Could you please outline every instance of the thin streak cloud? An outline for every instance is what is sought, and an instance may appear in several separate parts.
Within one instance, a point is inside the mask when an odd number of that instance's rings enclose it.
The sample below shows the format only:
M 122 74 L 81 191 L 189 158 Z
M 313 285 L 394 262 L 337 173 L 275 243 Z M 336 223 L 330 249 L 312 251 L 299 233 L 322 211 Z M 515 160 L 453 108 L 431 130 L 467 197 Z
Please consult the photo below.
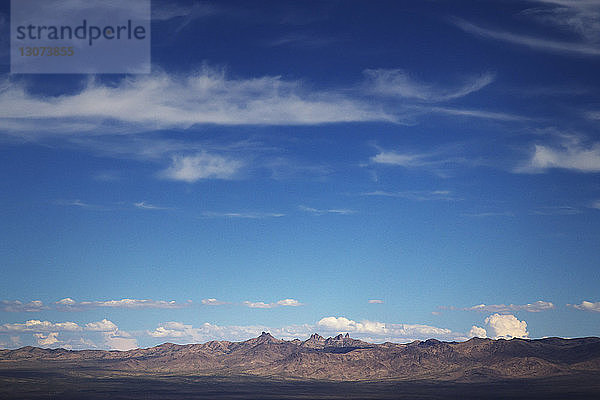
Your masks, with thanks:
M 497 40 L 509 43 L 527 47 L 538 50 L 562 54 L 585 56 L 596 56 L 600 55 L 600 47 L 585 43 L 558 41 L 560 40 L 552 40 L 524 35 L 516 34 L 510 32 L 485 28 L 455 17 L 452 21 L 455 25 L 464 31 L 484 38 Z
M 202 216 L 208 218 L 215 218 L 252 219 L 277 218 L 287 215 L 283 213 L 267 212 L 215 212 L 207 211 L 202 213 Z
M 328 209 L 319 209 L 302 205 L 301 204 L 298 208 L 302 211 L 315 215 L 324 215 L 328 214 L 345 215 L 350 215 L 356 213 L 356 211 L 349 209 L 338 208 Z
M 35 95 L 27 91 L 23 84 L 7 79 L 0 84 L 0 119 L 3 123 L 3 131 L 35 138 L 50 131 L 61 136 L 88 133 L 102 134 L 109 133 L 127 133 L 179 128 L 185 129 L 198 124 L 231 125 L 310 125 L 330 123 L 375 121 L 398 122 L 398 116 L 384 111 L 382 106 L 331 91 L 311 91 L 304 89 L 301 82 L 285 80 L 278 76 L 268 76 L 246 79 L 229 78 L 224 71 L 206 68 L 183 76 L 160 72 L 147 76 L 138 76 L 120 81 L 117 85 L 109 86 L 92 79 L 79 93 L 53 97 Z M 41 133 L 40 126 L 45 127 Z
M 171 301 L 144 299 L 132 299 L 126 298 L 118 300 L 92 301 L 75 301 L 74 299 L 67 297 L 55 302 L 54 304 L 57 309 L 64 311 L 79 311 L 94 308 L 113 308 L 136 309 L 152 308 L 159 309 L 175 309 L 187 307 L 191 305 L 191 302 L 183 303 L 179 303 L 175 301 Z
M 417 81 L 413 78 L 405 71 L 401 69 L 368 69 L 363 72 L 366 77 L 366 87 L 368 92 L 381 96 L 396 97 L 428 102 L 441 102 L 463 97 L 480 90 L 493 82 L 496 76 L 492 73 L 485 73 L 479 76 L 474 77 L 469 81 L 460 86 L 448 88 L 440 87 L 438 85 L 428 84 Z
M 551 310 L 555 308 L 554 303 L 540 300 L 535 302 L 521 305 L 509 304 L 511 305 L 499 304 L 493 304 L 491 305 L 481 304 L 470 307 L 465 308 L 462 310 L 469 311 L 476 311 L 489 313 L 490 312 L 496 313 L 497 312 L 508 312 L 521 311 L 534 312 L 534 313 L 546 311 Z

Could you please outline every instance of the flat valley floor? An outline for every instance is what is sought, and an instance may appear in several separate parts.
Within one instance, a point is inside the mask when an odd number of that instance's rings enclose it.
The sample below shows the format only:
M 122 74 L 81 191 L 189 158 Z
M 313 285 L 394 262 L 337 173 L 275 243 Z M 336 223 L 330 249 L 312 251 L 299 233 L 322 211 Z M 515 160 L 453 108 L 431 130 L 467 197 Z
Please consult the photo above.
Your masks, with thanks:
M 570 399 L 600 399 L 600 376 L 596 374 L 554 378 L 487 382 L 455 383 L 439 381 L 336 382 L 283 380 L 240 376 L 233 377 L 143 374 L 135 375 L 116 372 L 80 369 L 76 371 L 62 371 L 0 368 L 0 399 L 129 399 L 133 400 L 154 399 L 212 399 L 358 399 Z

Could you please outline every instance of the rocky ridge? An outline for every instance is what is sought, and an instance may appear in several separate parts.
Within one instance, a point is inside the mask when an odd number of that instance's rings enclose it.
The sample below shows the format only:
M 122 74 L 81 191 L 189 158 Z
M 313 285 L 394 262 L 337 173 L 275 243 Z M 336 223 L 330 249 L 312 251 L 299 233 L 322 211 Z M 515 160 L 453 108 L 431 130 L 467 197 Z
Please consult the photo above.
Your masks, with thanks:
M 351 338 L 348 334 L 325 338 L 317 334 L 304 341 L 297 340 L 289 341 L 277 339 L 264 331 L 259 337 L 240 342 L 212 341 L 201 344 L 180 345 L 167 343 L 152 348 L 123 351 L 44 349 L 29 346 L 14 350 L 0 350 L 0 367 L 5 369 L 44 365 L 49 368 L 66 368 L 83 367 L 135 373 L 191 374 L 200 375 L 249 375 L 296 379 L 318 379 L 343 381 L 394 379 L 401 380 L 447 380 L 462 381 L 549 377 L 587 373 L 600 374 L 600 337 L 571 339 L 551 338 L 535 340 L 518 339 L 496 340 L 474 338 L 464 342 L 443 342 L 433 339 L 405 344 L 388 343 L 374 344 Z

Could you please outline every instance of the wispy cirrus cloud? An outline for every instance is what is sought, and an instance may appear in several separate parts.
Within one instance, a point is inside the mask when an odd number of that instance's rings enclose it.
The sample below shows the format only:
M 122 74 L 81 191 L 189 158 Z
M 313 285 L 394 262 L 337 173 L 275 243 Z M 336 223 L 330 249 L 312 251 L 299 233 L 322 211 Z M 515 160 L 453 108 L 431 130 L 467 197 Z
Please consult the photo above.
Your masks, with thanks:
M 432 162 L 426 160 L 431 156 L 427 154 L 407 153 L 400 153 L 392 151 L 381 151 L 376 155 L 370 158 L 373 163 L 397 166 L 410 167 L 418 167 L 428 165 Z
M 185 156 L 174 156 L 172 159 L 172 164 L 166 169 L 159 174 L 161 178 L 192 183 L 202 179 L 233 179 L 244 164 L 240 161 L 214 154 L 203 153 Z
M 553 0 L 535 0 L 541 6 L 524 10 L 520 14 L 546 25 L 570 31 L 578 35 L 584 42 L 589 43 L 596 44 L 600 43 L 600 3 L 595 0 L 581 0 L 577 1 Z
M 158 206 L 145 202 L 146 201 L 143 201 L 139 202 L 133 203 L 134 207 L 144 210 L 167 210 L 171 208 Z
M 516 114 L 492 111 L 474 109 L 470 109 L 447 107 L 439 107 L 430 107 L 426 108 L 420 107 L 415 107 L 415 109 L 422 110 L 423 112 L 462 117 L 482 119 L 501 121 L 509 121 L 518 122 L 531 121 L 532 118 Z
M 600 120 L 600 111 L 599 111 L 593 110 L 595 111 L 588 111 L 584 113 L 585 117 L 591 120 Z
M 99 211 L 106 211 L 110 210 L 110 208 L 102 205 L 85 202 L 78 199 L 72 200 L 66 200 L 60 199 L 62 200 L 56 200 L 55 203 L 57 205 L 71 207 L 75 207 L 83 209 Z
M 382 104 L 376 104 L 334 91 L 307 91 L 300 82 L 285 80 L 277 76 L 242 79 L 228 78 L 224 71 L 205 67 L 196 72 L 185 75 L 177 75 L 158 72 L 145 77 L 141 75 L 123 80 L 115 85 L 107 85 L 93 79 L 89 81 L 80 92 L 56 97 L 43 96 L 30 93 L 22 83 L 6 78 L 0 85 L 0 119 L 3 123 L 2 131 L 33 139 L 52 134 L 60 136 L 95 134 L 119 134 L 180 128 L 185 129 L 198 124 L 227 125 L 309 125 L 328 123 L 377 121 L 398 122 L 397 115 L 384 111 Z
M 311 125 L 357 122 L 385 122 L 395 124 L 413 123 L 421 116 L 433 113 L 510 120 L 512 116 L 481 110 L 456 110 L 451 107 L 432 107 L 424 103 L 438 103 L 460 98 L 483 88 L 495 79 L 491 72 L 477 75 L 460 84 L 428 84 L 415 80 L 402 70 L 372 69 L 365 73 L 366 81 L 336 89 L 316 89 L 299 80 L 290 80 L 277 76 L 264 76 L 253 78 L 237 78 L 229 76 L 224 69 L 205 67 L 192 72 L 176 74 L 159 71 L 147 76 L 134 76 L 107 84 L 100 78 L 92 78 L 82 84 L 81 89 L 58 96 L 43 95 L 29 90 L 26 81 L 7 77 L 0 81 L 0 134 L 12 140 L 31 142 L 45 142 L 88 150 L 104 156 L 162 163 L 155 175 L 160 179 L 191 183 L 207 180 L 243 179 L 262 170 L 271 169 L 274 178 L 301 172 L 325 174 L 330 172 L 327 166 L 301 166 L 267 155 L 261 145 L 247 141 L 225 145 L 220 141 L 211 141 L 205 138 L 167 138 L 159 133 L 164 130 L 189 130 L 204 126 L 222 125 L 227 126 L 252 125 L 256 126 Z M 464 162 L 457 158 L 442 160 L 433 156 L 421 155 L 412 159 L 412 165 L 425 165 L 442 175 L 450 164 Z M 79 200 L 66 200 L 62 204 L 95 210 L 106 208 Z M 384 88 L 387 81 L 395 85 L 395 95 L 386 95 Z M 114 179 L 114 175 L 104 174 L 97 179 Z
M 285 213 L 267 212 L 217 212 L 207 211 L 202 213 L 202 216 L 206 218 L 220 218 L 243 219 L 254 219 L 275 218 L 279 218 L 285 216 Z
M 549 169 L 566 169 L 581 172 L 600 172 L 600 143 L 595 143 L 592 147 L 586 148 L 582 146 L 570 145 L 560 148 L 553 148 L 542 145 L 536 145 L 532 157 L 527 165 L 520 171 L 542 172 Z
M 381 96 L 397 97 L 407 99 L 428 102 L 441 102 L 463 97 L 480 90 L 494 81 L 495 74 L 488 72 L 472 78 L 461 85 L 454 87 L 445 87 L 421 82 L 413 78 L 405 71 L 401 69 L 368 69 L 364 71 L 366 79 L 365 85 L 367 92 Z
M 482 161 L 474 158 L 469 158 L 468 153 L 459 145 L 455 145 L 429 152 L 409 151 L 400 151 L 378 148 L 378 153 L 369 158 L 369 163 L 366 163 L 362 166 L 398 167 L 410 170 L 419 170 L 442 177 L 448 177 L 453 175 L 460 168 L 477 166 L 483 163 Z M 443 190 L 436 195 L 444 195 Z M 406 190 L 405 194 L 410 197 L 410 193 Z M 398 197 L 402 197 L 402 192 L 400 192 Z
M 22 81 L 6 77 L 0 83 L 0 133 L 30 140 L 46 140 L 50 137 L 81 141 L 100 136 L 117 136 L 170 129 L 188 129 L 197 125 L 220 125 L 231 126 L 244 125 L 275 126 L 312 125 L 357 122 L 385 122 L 401 124 L 425 113 L 444 113 L 478 118 L 515 119 L 507 114 L 481 110 L 457 110 L 451 107 L 418 107 L 418 103 L 450 101 L 466 96 L 487 86 L 494 80 L 494 73 L 482 73 L 459 85 L 428 84 L 415 80 L 401 69 L 366 69 L 364 82 L 337 89 L 313 89 L 301 81 L 287 80 L 279 76 L 265 76 L 253 78 L 234 78 L 227 75 L 224 70 L 205 66 L 196 71 L 179 74 L 160 72 L 132 77 L 107 84 L 96 78 L 89 79 L 79 91 L 55 97 L 32 93 Z M 402 107 L 389 101 L 395 98 L 406 100 Z
M 495 29 L 486 28 L 455 17 L 452 21 L 455 25 L 464 31 L 483 38 L 492 39 L 522 46 L 528 47 L 533 49 L 561 54 L 565 54 L 585 56 L 596 56 L 600 55 L 600 47 L 592 43 L 584 42 L 570 42 L 558 40 L 554 40 L 521 34 L 516 34 L 511 32 Z
M 341 208 L 323 209 L 319 209 L 302 205 L 297 207 L 302 211 L 315 215 L 324 215 L 328 214 L 343 215 L 350 215 L 356 213 L 356 211 L 349 209 Z
M 441 172 L 457 166 L 472 163 L 464 157 L 453 155 L 446 155 L 447 151 L 441 151 L 428 153 L 410 152 L 402 152 L 380 149 L 378 153 L 370 158 L 370 162 L 377 165 L 392 166 L 407 168 L 414 168 L 427 169 L 433 172 Z
M 540 300 L 535 302 L 521 305 L 511 304 L 507 305 L 503 304 L 494 304 L 491 305 L 481 304 L 461 309 L 467 311 L 490 312 L 496 313 L 501 312 L 513 312 L 517 311 L 536 312 L 534 313 L 541 312 L 551 310 L 555 308 L 554 303 Z
M 367 196 L 384 197 L 399 198 L 416 201 L 454 201 L 458 199 L 453 195 L 451 191 L 445 190 L 419 191 L 385 191 L 377 190 L 379 191 L 365 192 L 360 195 Z
M 125 203 L 120 202 L 109 204 L 101 204 L 85 202 L 78 199 L 74 200 L 61 200 L 63 199 L 54 201 L 55 205 L 79 208 L 84 210 L 99 211 L 108 211 L 123 210 L 127 209 Z M 134 202 L 130 204 L 131 207 L 142 210 L 170 210 L 173 208 L 154 205 L 144 201 Z
M 184 3 L 175 1 L 174 2 L 160 1 L 154 0 L 152 4 L 152 18 L 153 22 L 160 21 L 158 22 L 170 21 L 176 19 L 180 20 L 178 30 L 182 29 L 194 20 L 202 18 L 216 15 L 222 12 L 223 10 L 214 4 L 209 2 L 201 1 L 197 1 Z
M 509 211 L 501 211 L 497 212 L 492 211 L 488 212 L 484 212 L 466 213 L 460 214 L 466 217 L 478 218 L 499 217 L 514 217 L 515 215 L 513 212 Z
M 552 216 L 553 215 L 572 215 L 581 214 L 583 211 L 580 209 L 572 206 L 568 206 L 551 206 L 541 207 L 533 211 L 533 214 L 538 215 Z
M 568 31 L 576 36 L 574 40 L 550 39 L 547 34 L 544 37 L 513 33 L 505 30 L 487 28 L 458 18 L 451 19 L 453 23 L 464 31 L 483 38 L 492 39 L 530 48 L 536 50 L 568 55 L 585 56 L 600 56 L 600 3 L 594 0 L 573 1 L 555 0 L 533 0 L 539 6 L 526 9 L 517 15 L 541 24 L 553 30 L 557 35 Z
M 339 42 L 339 39 L 331 37 L 323 37 L 325 36 L 304 32 L 293 32 L 268 41 L 264 44 L 271 47 L 286 47 L 317 48 L 327 47 Z
M 589 140 L 582 135 L 572 134 L 565 134 L 555 133 L 553 143 L 535 144 L 532 153 L 526 162 L 515 169 L 514 172 L 521 173 L 542 173 L 552 169 L 564 169 L 584 173 L 595 173 L 600 172 L 600 142 Z

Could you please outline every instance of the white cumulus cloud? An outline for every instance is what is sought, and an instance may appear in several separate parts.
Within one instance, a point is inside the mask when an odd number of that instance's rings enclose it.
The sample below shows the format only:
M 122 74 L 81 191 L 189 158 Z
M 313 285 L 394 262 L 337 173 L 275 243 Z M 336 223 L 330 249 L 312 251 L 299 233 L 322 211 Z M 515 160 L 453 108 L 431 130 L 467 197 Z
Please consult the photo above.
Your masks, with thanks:
M 0 339 L 7 337 L 11 339 L 12 347 L 25 343 L 45 347 L 72 349 L 80 349 L 101 348 L 113 350 L 127 350 L 138 347 L 137 340 L 131 333 L 120 330 L 116 324 L 106 318 L 100 321 L 91 322 L 80 325 L 73 322 L 57 322 L 34 320 L 29 320 L 23 323 L 13 323 L 0 325 Z M 33 337 L 34 343 L 29 339 Z
M 250 308 L 272 308 L 276 306 L 275 303 L 265 303 L 261 301 L 257 302 L 245 301 L 244 302 L 243 304 Z
M 261 301 L 257 302 L 245 301 L 242 303 L 246 306 L 250 308 L 261 308 L 266 309 L 273 308 L 281 306 L 300 306 L 304 305 L 297 300 L 288 298 L 289 299 L 283 299 L 276 302 L 270 303 L 266 303 Z
M 36 312 L 41 311 L 48 308 L 43 302 L 39 300 L 35 300 L 25 303 L 18 300 L 13 301 L 3 300 L 0 303 L 0 307 L 3 311 L 10 312 Z
M 304 305 L 297 300 L 293 299 L 284 299 L 283 300 L 279 300 L 276 304 L 280 306 L 292 306 L 292 307 Z
M 56 302 L 55 304 L 69 306 L 76 305 L 77 303 L 76 301 L 71 298 L 65 298 Z
M 118 327 L 113 322 L 106 319 L 104 319 L 101 321 L 88 323 L 85 325 L 85 329 L 90 331 L 109 332 L 114 332 L 118 330 Z
M 527 322 L 518 320 L 514 315 L 507 314 L 505 315 L 495 313 L 486 318 L 485 321 L 489 331 L 494 339 L 529 338 L 529 333 L 527 330 Z
M 343 317 L 336 317 L 332 316 L 323 318 L 317 322 L 317 327 L 326 333 L 342 333 L 346 332 L 377 341 L 392 341 L 403 342 L 433 338 L 452 340 L 459 339 L 465 339 L 462 335 L 455 333 L 448 329 L 419 324 L 407 324 L 387 323 L 375 321 L 363 321 L 359 322 Z
M 0 326 L 0 332 L 38 332 L 61 331 L 78 331 L 82 329 L 79 325 L 73 322 L 64 322 L 54 323 L 49 321 L 29 320 L 23 323 L 7 323 Z
M 216 299 L 217 298 L 208 298 L 206 299 L 202 299 L 201 302 L 204 305 L 210 305 L 215 306 L 228 304 L 228 302 L 221 301 Z
M 487 332 L 484 328 L 476 326 L 472 326 L 470 330 L 467 335 L 468 337 L 473 338 L 471 337 L 487 338 Z
M 229 340 L 234 341 L 245 340 L 259 335 L 263 332 L 270 332 L 274 337 L 289 340 L 296 338 L 303 340 L 307 339 L 311 334 L 316 332 L 326 336 L 334 336 L 340 333 L 350 333 L 352 337 L 375 342 L 382 342 L 389 341 L 406 343 L 415 340 L 423 340 L 431 338 L 437 338 L 443 340 L 467 340 L 464 334 L 452 332 L 452 330 L 425 325 L 395 324 L 371 321 L 357 322 L 344 317 L 324 317 L 315 324 L 291 325 L 280 327 L 256 326 L 222 326 L 206 322 L 199 327 L 175 321 L 162 323 L 155 329 L 145 332 L 148 336 L 162 341 L 172 341 L 178 343 L 199 343 L 214 340 Z
M 46 335 L 45 335 L 41 333 L 34 334 L 34 337 L 38 338 L 37 339 L 37 344 L 42 347 L 49 346 L 53 345 L 60 342 L 58 338 L 58 332 L 51 332 Z
M 600 312 L 600 302 L 596 302 L 582 301 L 582 303 L 581 304 L 569 305 L 577 309 L 584 311 Z
M 160 325 L 152 331 L 147 331 L 148 336 L 164 340 L 168 340 L 175 341 L 179 343 L 200 343 L 212 340 L 245 340 L 259 335 L 264 331 L 269 331 L 269 328 L 264 326 L 221 326 L 206 322 L 199 327 L 175 321 L 160 323 Z
M 127 308 L 131 309 L 146 308 L 169 309 L 174 309 L 186 307 L 190 305 L 190 303 L 178 303 L 175 301 L 155 300 L 149 299 L 132 299 L 126 298 L 118 300 L 90 301 L 84 301 L 78 302 L 71 298 L 65 298 L 56 302 L 55 303 L 58 308 L 67 311 L 77 311 L 83 309 L 103 307 L 110 308 Z
M 322 318 L 317 324 L 317 325 L 331 331 L 348 332 L 366 333 L 385 334 L 389 333 L 385 323 L 368 321 L 357 322 L 344 317 L 332 317 L 334 316 Z
M 108 347 L 110 350 L 114 350 L 125 351 L 134 349 L 138 347 L 138 343 L 136 338 L 132 337 L 129 333 L 117 330 L 113 332 L 103 332 L 104 340 L 104 345 Z

